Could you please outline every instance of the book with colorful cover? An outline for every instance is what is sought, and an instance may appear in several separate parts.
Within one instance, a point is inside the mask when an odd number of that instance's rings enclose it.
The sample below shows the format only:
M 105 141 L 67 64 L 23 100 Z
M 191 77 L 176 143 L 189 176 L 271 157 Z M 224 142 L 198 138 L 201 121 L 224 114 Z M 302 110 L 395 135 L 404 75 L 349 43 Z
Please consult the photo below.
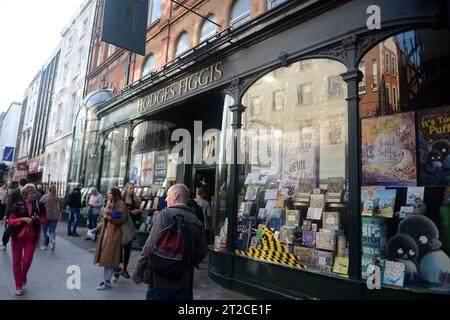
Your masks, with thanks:
M 323 194 L 317 195 L 312 194 L 310 197 L 310 207 L 315 208 L 324 208 L 325 206 L 325 198 Z
M 267 224 L 267 227 L 272 228 L 273 228 L 277 231 L 281 231 L 280 230 L 283 224 L 282 218 L 272 218 L 274 217 L 270 218 Z
M 309 266 L 315 266 L 316 264 L 316 250 L 311 248 L 300 246 L 294 246 L 294 255 L 298 256 L 299 258 L 299 264 L 301 264 Z
M 333 193 L 327 192 L 326 195 L 325 202 L 330 203 L 340 203 L 342 198 L 342 193 Z
M 256 232 L 256 237 L 259 242 L 262 238 L 263 239 L 264 234 L 264 230 L 266 227 L 266 225 L 264 224 L 259 224 Z
M 362 246 L 363 254 L 368 255 L 383 256 L 386 248 L 387 236 L 387 228 L 386 219 L 378 217 L 362 217 Z
M 364 280 L 368 278 L 372 273 L 368 272 L 370 271 L 370 266 L 372 265 L 376 265 L 377 260 L 377 256 L 375 255 L 367 254 L 363 254 L 361 260 L 361 276 Z
M 265 201 L 270 200 L 276 200 L 276 199 L 279 194 L 279 190 L 277 189 L 265 189 L 265 193 L 264 198 Z
M 312 221 L 310 220 L 305 219 L 303 222 L 302 227 L 302 231 L 311 231 L 312 227 Z
M 340 228 L 340 216 L 339 212 L 323 212 L 323 217 L 322 228 L 324 229 L 335 230 L 339 230 Z
M 285 204 L 285 197 L 282 195 L 278 195 L 275 201 L 275 207 L 278 208 L 284 208 Z
M 416 199 L 420 199 L 423 203 L 424 199 L 424 187 L 408 187 L 407 189 L 407 193 L 406 206 L 414 206 L 416 202 Z
M 300 222 L 300 211 L 298 210 L 286 210 L 285 219 L 285 224 L 288 225 L 294 226 L 298 226 Z
M 255 184 L 259 184 L 259 178 L 260 174 L 258 173 L 248 173 L 245 180 L 244 185 Z
M 290 244 L 294 244 L 295 240 L 294 234 L 295 230 L 295 228 L 296 227 L 292 226 L 285 225 L 280 228 L 280 233 L 279 238 L 281 243 L 289 245 Z
M 328 251 L 316 250 L 315 259 L 316 257 L 316 265 L 319 271 L 329 273 L 331 273 L 333 268 L 334 257 L 334 253 Z
M 235 248 L 239 250 L 247 251 L 249 247 L 251 238 L 252 221 L 246 220 L 241 220 L 237 222 L 236 233 Z
M 248 186 L 246 191 L 245 198 L 243 199 L 250 201 L 256 200 L 258 192 L 258 187 L 253 185 L 249 185 L 251 186 Z
M 383 266 L 382 271 L 382 283 L 388 285 L 398 286 L 401 287 L 404 285 L 405 271 L 405 265 L 402 263 L 393 261 L 385 260 L 384 259 L 382 266 Z
M 412 206 L 401 206 L 400 211 L 400 215 L 398 216 L 402 219 L 404 219 L 410 216 L 413 212 L 415 208 Z
M 363 205 L 365 201 L 375 201 L 375 193 L 377 190 L 381 190 L 386 188 L 383 186 L 362 186 L 361 189 L 361 205 Z
M 302 234 L 302 245 L 306 247 L 315 248 L 316 246 L 316 232 L 312 231 L 303 231 Z
M 361 132 L 362 178 L 361 185 L 406 186 L 413 186 L 417 185 L 416 158 L 416 152 L 415 121 L 414 112 L 405 112 L 389 115 L 385 115 L 377 117 L 367 118 L 361 120 Z
M 322 213 L 323 209 L 321 208 L 317 208 L 309 207 L 307 213 L 307 219 L 314 220 L 321 220 L 322 216 Z
M 374 201 L 370 200 L 365 200 L 363 204 L 362 216 L 373 216 L 375 211 L 375 205 Z
M 313 181 L 312 179 L 308 179 L 300 178 L 302 179 L 298 179 L 298 187 L 296 188 L 296 192 L 300 193 L 304 193 L 311 194 L 313 191 L 313 184 L 312 186 Z
M 330 193 L 339 193 L 341 194 L 343 192 L 345 184 L 345 179 L 342 177 L 328 177 L 327 180 L 328 187 L 327 192 Z
M 295 193 L 294 197 L 294 201 L 303 202 L 310 202 L 310 193 Z
M 376 211 L 376 216 L 388 218 L 392 218 L 393 216 L 395 203 L 396 193 L 396 189 L 385 189 L 383 190 L 378 190 L 375 192 L 376 206 L 377 210 Z
M 272 212 L 275 206 L 275 200 L 268 200 L 266 203 L 265 210 L 266 208 L 266 213 L 267 217 L 270 217 L 272 214 Z
M 448 127 L 449 125 L 448 119 L 450 118 L 450 106 L 444 106 L 428 109 L 420 109 L 418 112 L 418 135 L 419 163 L 419 184 L 426 186 L 450 186 L 450 136 Z
M 443 204 L 450 204 L 450 187 L 446 187 L 445 189 L 443 201 Z
M 329 230 L 321 229 L 320 231 L 316 233 L 316 248 L 325 250 L 334 251 L 336 248 L 336 235 L 334 231 L 335 230 Z
M 335 257 L 334 262 L 333 268 L 333 272 L 347 277 L 348 273 L 349 261 L 348 257 Z
M 267 219 L 266 210 L 265 208 L 260 208 L 258 212 L 257 219 L 261 221 Z

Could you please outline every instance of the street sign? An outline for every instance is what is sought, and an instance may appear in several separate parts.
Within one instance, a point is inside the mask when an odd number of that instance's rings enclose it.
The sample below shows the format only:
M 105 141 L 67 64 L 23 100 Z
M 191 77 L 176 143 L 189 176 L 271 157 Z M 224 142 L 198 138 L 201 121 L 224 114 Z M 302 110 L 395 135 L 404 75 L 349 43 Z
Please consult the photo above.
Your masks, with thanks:
M 13 161 L 14 151 L 14 147 L 5 147 L 4 150 L 3 157 L 3 161 L 8 161 L 12 162 Z
M 103 21 L 101 39 L 103 41 L 139 54 L 145 56 L 145 52 L 147 25 L 148 5 L 148 0 L 105 0 L 104 14 Z

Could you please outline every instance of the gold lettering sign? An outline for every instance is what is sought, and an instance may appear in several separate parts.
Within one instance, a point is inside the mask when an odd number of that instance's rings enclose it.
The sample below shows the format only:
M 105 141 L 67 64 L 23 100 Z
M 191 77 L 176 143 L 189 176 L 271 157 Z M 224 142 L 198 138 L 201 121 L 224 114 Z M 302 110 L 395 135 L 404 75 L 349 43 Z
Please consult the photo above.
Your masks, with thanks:
M 222 62 L 218 62 L 202 70 L 180 80 L 159 90 L 137 100 L 137 111 L 142 112 L 149 111 L 157 105 L 168 101 L 180 96 L 187 94 L 192 91 L 203 88 L 216 81 L 220 80 L 223 74 L 221 67 Z

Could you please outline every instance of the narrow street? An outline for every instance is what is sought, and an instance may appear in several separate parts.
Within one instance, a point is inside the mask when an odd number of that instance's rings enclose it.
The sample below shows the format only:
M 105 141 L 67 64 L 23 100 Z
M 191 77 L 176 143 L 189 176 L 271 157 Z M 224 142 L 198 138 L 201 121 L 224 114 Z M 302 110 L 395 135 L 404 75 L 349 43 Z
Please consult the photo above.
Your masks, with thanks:
M 54 253 L 49 250 L 43 251 L 39 248 L 36 250 L 31 268 L 28 275 L 28 283 L 23 296 L 18 297 L 14 295 L 15 287 L 12 271 L 12 257 L 9 243 L 7 251 L 0 250 L 0 300 L 144 300 L 146 293 L 146 284 L 136 285 L 132 280 L 121 277 L 117 283 L 112 283 L 112 288 L 98 292 L 96 288 L 102 279 L 103 269 L 94 265 L 93 260 L 96 244 L 81 237 L 68 237 L 66 233 L 66 226 L 65 222 L 59 222 L 57 232 L 57 245 Z M 207 268 L 207 257 L 200 267 L 200 270 L 196 269 L 194 285 L 194 300 L 217 300 L 221 299 L 246 300 L 251 298 L 222 288 L 209 279 Z M 81 271 L 81 290 L 68 290 L 66 283 L 69 276 L 66 269 L 73 264 L 79 266 Z M 130 261 L 129 273 L 131 272 L 139 252 L 133 249 Z M 82 235 L 86 233 L 86 228 L 80 228 L 76 230 Z M 4 226 L 3 223 L 0 227 L 0 233 L 3 234 Z

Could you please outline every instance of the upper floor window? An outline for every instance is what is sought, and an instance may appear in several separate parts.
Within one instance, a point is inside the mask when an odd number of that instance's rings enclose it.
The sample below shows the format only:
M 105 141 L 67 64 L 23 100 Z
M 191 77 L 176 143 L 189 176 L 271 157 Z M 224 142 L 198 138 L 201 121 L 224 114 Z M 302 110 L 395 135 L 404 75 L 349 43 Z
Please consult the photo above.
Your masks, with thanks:
M 202 27 L 200 35 L 200 43 L 210 38 L 214 35 L 216 34 L 216 25 L 215 25 L 211 22 L 207 20 L 205 20 Z M 216 17 L 213 15 L 211 15 L 207 18 L 210 20 L 216 22 Z
M 156 64 L 156 60 L 155 55 L 151 54 L 150 54 L 146 60 L 143 67 L 142 76 L 143 77 L 148 74 L 154 71 L 155 69 Z
M 389 53 L 385 53 L 385 73 L 388 74 L 389 72 L 389 62 L 390 64 L 389 57 Z
M 98 47 L 97 61 L 96 66 L 99 66 L 101 64 L 103 57 L 103 45 L 100 43 Z
M 289 0 L 268 0 L 268 8 L 269 10 L 272 9 L 277 6 L 281 5 L 281 4 L 286 2 Z
M 181 36 L 179 38 L 177 42 L 176 49 L 175 57 L 177 57 L 187 51 L 188 47 L 188 34 L 187 32 L 183 32 Z
M 152 24 L 155 21 L 160 18 L 161 12 L 161 10 L 162 0 L 149 0 L 148 7 L 148 25 Z
M 372 90 L 375 91 L 377 90 L 377 61 L 378 60 L 374 59 L 372 61 Z
M 230 19 L 230 26 L 235 27 L 237 27 L 247 22 L 251 19 L 251 1 L 249 0 L 237 0 L 234 4 L 231 10 Z
M 359 62 L 359 68 L 358 66 L 359 71 L 361 71 L 363 75 L 363 77 L 359 83 L 359 93 L 362 94 L 366 92 L 365 79 L 365 67 L 364 60 L 361 60 L 360 64 Z
M 80 38 L 85 34 L 87 30 L 88 18 L 85 18 L 83 21 L 83 22 L 80 28 L 79 36 Z
M 392 62 L 391 66 L 392 70 L 392 75 L 395 76 L 396 74 L 396 59 L 394 55 L 392 55 Z

